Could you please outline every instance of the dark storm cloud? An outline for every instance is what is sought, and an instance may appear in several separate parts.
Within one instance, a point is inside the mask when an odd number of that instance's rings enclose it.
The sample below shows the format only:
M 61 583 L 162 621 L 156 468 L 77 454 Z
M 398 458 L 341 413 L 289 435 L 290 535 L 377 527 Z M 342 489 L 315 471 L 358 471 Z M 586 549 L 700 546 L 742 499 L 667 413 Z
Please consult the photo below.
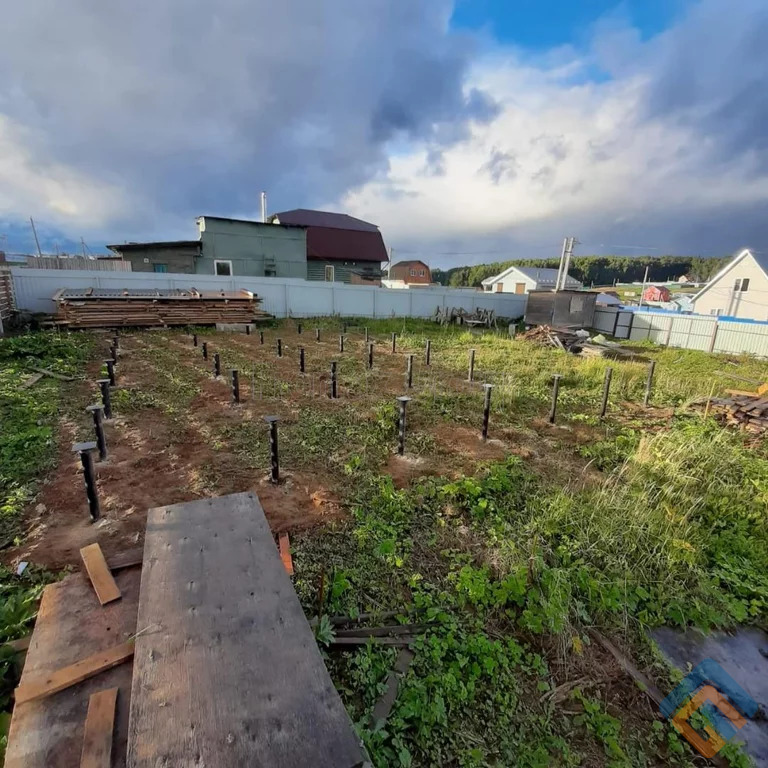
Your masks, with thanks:
M 672 120 L 694 129 L 712 145 L 712 161 L 728 163 L 751 152 L 756 173 L 768 170 L 768 23 L 768 4 L 763 0 L 741 0 L 727 3 L 720 0 L 706 0 L 693 8 L 679 27 L 663 36 L 650 49 L 651 58 L 648 64 L 651 77 L 643 116 Z
M 260 188 L 269 190 L 271 209 L 329 201 L 387 167 L 386 141 L 427 139 L 437 148 L 464 137 L 468 122 L 491 120 L 498 107 L 490 96 L 475 89 L 464 95 L 464 79 L 474 53 L 470 39 L 446 31 L 451 6 L 447 0 L 414 3 L 403 0 L 328 0 L 286 0 L 277 5 L 243 0 L 110 3 L 73 0 L 65 7 L 53 0 L 9 4 L 4 13 L 5 34 L 0 53 L 0 115 L 32 131 L 27 136 L 32 152 L 130 190 L 142 209 L 116 213 L 113 224 L 137 234 L 177 216 L 255 211 Z

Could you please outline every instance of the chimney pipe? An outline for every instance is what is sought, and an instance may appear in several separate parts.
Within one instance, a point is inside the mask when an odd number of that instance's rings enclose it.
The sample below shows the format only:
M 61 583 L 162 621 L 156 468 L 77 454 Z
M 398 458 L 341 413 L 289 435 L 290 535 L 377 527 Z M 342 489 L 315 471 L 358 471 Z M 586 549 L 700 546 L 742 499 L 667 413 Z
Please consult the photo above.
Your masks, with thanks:
M 261 219 L 262 223 L 267 223 L 267 199 L 266 192 L 262 190 L 261 195 Z

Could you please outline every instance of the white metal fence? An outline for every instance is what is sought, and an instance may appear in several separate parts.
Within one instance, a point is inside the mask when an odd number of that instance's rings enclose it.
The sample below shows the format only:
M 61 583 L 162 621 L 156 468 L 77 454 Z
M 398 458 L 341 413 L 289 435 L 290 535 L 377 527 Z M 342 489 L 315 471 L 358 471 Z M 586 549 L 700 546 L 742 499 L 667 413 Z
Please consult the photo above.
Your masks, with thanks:
M 278 317 L 305 317 L 335 315 L 381 318 L 394 317 L 430 317 L 438 307 L 444 308 L 459 307 L 470 313 L 479 308 L 494 310 L 498 317 L 518 318 L 523 316 L 527 299 L 526 295 L 485 293 L 480 291 L 439 288 L 400 290 L 326 282 L 266 277 L 163 274 L 132 272 L 115 273 L 78 271 L 40 270 L 25 268 L 12 268 L 17 309 L 53 314 L 55 307 L 51 297 L 60 288 L 93 288 L 186 289 L 193 287 L 201 291 L 246 289 L 262 297 L 262 309 Z
M 759 357 L 768 357 L 768 324 L 764 323 L 721 319 L 713 316 L 634 311 L 610 309 L 595 312 L 594 328 L 619 338 L 627 338 L 633 341 L 648 340 L 660 345 L 718 353 L 735 354 L 747 354 Z

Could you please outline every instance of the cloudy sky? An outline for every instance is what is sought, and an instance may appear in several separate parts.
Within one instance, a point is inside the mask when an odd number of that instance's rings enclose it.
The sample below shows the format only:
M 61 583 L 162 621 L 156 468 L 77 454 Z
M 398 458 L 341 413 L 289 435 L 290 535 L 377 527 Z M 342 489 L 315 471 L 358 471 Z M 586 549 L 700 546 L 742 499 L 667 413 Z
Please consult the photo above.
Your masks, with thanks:
M 459 0 L 215 0 L 135 0 L 131 2 L 27 0 L 4 5 L 0 54 L 0 248 L 21 253 L 34 249 L 27 218 L 34 215 L 45 250 L 71 247 L 83 236 L 93 251 L 123 240 L 193 238 L 197 214 L 257 217 L 260 189 L 268 190 L 270 211 L 307 207 L 343 211 L 377 223 L 398 258 L 420 254 L 436 267 L 511 258 L 557 256 L 565 234 L 579 237 L 578 253 L 674 253 L 722 255 L 746 245 L 768 251 L 768 3 L 764 0 Z

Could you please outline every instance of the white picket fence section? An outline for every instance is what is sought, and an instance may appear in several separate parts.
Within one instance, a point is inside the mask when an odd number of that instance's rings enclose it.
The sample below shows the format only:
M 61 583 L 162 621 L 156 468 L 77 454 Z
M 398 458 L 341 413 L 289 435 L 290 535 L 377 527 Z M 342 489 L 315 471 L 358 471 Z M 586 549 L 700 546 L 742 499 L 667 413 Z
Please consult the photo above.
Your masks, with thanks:
M 193 287 L 201 291 L 233 291 L 243 289 L 251 291 L 262 298 L 262 309 L 278 317 L 308 317 L 338 315 L 352 317 L 388 318 L 393 317 L 431 317 L 438 308 L 461 308 L 470 313 L 479 308 L 494 310 L 497 316 L 505 318 L 518 318 L 523 316 L 527 299 L 526 295 L 485 293 L 481 291 L 444 288 L 402 290 L 295 279 L 264 277 L 164 274 L 133 272 L 110 273 L 69 270 L 40 270 L 25 268 L 11 268 L 17 309 L 50 314 L 56 311 L 52 297 L 60 288 L 157 289 L 188 289 Z

